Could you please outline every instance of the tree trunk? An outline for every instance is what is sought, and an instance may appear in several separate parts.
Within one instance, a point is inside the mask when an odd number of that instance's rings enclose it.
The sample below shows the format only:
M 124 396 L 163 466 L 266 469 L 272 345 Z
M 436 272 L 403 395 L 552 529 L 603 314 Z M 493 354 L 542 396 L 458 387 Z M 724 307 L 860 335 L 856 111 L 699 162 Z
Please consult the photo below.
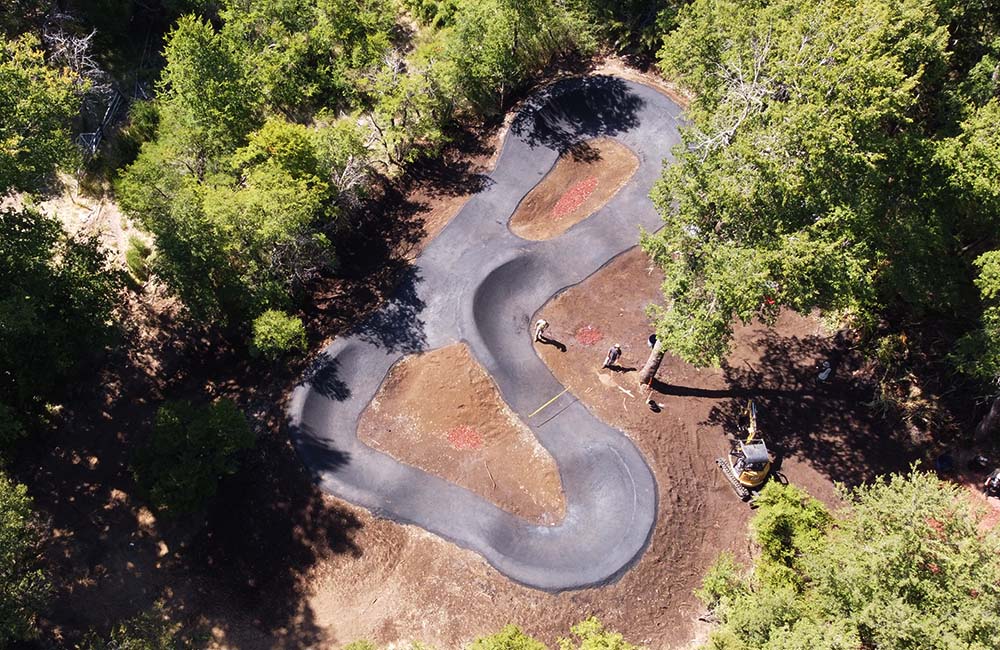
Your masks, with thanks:
M 661 364 L 665 354 L 661 343 L 658 339 L 653 347 L 651 352 L 639 375 L 639 381 L 640 385 L 649 385 L 655 377 Z
M 998 419 L 1000 419 L 1000 395 L 994 397 L 991 407 L 989 411 L 980 422 L 976 429 L 976 441 L 984 441 L 988 435 L 992 430 Z

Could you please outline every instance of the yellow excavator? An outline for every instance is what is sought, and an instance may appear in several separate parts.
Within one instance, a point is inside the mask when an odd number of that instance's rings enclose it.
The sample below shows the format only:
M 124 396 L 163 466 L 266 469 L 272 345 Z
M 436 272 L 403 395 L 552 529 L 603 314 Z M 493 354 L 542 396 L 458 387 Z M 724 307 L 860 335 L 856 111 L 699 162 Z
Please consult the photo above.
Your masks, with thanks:
M 716 462 L 740 498 L 745 501 L 751 498 L 751 491 L 760 488 L 768 478 L 771 470 L 772 460 L 764 440 L 758 436 L 756 417 L 757 413 L 754 401 L 749 399 L 745 411 L 747 423 L 746 429 L 747 438 L 734 444 L 728 459 L 718 458 Z

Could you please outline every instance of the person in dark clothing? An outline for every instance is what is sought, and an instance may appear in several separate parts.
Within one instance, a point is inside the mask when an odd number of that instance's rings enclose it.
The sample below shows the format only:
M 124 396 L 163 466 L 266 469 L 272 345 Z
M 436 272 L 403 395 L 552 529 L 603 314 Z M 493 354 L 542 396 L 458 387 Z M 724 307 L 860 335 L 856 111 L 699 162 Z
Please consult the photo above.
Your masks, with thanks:
M 604 361 L 602 368 L 609 368 L 617 365 L 617 362 L 621 355 L 621 344 L 615 343 L 609 350 Z

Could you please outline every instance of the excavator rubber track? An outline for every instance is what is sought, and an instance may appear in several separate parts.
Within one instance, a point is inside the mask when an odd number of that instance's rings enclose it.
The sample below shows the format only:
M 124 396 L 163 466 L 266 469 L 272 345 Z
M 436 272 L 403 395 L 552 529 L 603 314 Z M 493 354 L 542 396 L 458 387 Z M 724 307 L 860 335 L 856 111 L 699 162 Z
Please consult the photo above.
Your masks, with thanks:
M 750 491 L 740 483 L 726 459 L 722 458 L 717 458 L 715 462 L 723 473 L 741 500 L 746 501 L 751 497 Z

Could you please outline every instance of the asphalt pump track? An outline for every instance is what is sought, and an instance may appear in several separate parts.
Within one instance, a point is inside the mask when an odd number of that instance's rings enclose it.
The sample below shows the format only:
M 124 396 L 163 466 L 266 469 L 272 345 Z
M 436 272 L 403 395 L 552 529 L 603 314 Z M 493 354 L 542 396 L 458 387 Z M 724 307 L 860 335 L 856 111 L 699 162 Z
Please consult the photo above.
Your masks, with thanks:
M 628 436 L 600 421 L 569 391 L 529 418 L 539 406 L 565 389 L 533 350 L 530 331 L 536 312 L 556 293 L 583 280 L 636 243 L 639 226 L 653 231 L 662 223 L 647 195 L 679 138 L 680 107 L 648 87 L 614 77 L 596 76 L 560 81 L 534 97 L 515 117 L 493 172 L 485 184 L 407 270 L 392 298 L 373 316 L 323 349 L 292 396 L 289 409 L 293 443 L 315 480 L 327 492 L 397 522 L 413 524 L 483 556 L 496 569 L 513 580 L 538 589 L 557 591 L 599 585 L 618 578 L 643 552 L 655 525 L 657 506 L 656 478 Z M 464 488 L 399 461 L 358 441 L 357 422 L 393 365 L 406 355 L 439 348 L 463 340 L 497 385 L 505 401 L 524 420 L 558 465 L 566 503 L 565 517 L 558 525 L 537 525 L 509 513 Z M 511 234 L 507 224 L 520 201 L 553 167 L 559 156 L 587 139 L 612 136 L 637 154 L 641 164 L 633 176 L 603 208 L 553 240 L 530 242 Z

